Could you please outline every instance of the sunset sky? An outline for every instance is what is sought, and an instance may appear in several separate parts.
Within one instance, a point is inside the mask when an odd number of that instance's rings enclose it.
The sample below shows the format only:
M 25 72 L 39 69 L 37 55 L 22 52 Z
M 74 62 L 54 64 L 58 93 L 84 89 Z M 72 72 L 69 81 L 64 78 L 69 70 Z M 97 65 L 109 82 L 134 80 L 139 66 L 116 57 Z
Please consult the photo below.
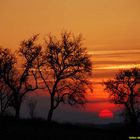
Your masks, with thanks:
M 57 36 L 64 30 L 70 31 L 76 35 L 80 33 L 83 35 L 83 46 L 87 48 L 88 53 L 92 55 L 93 67 L 93 73 L 94 93 L 88 95 L 89 103 L 86 108 L 85 112 L 93 114 L 97 111 L 97 114 L 104 109 L 108 109 L 114 112 L 118 109 L 113 104 L 109 103 L 107 98 L 108 94 L 104 92 L 101 83 L 104 80 L 111 78 L 114 74 L 120 68 L 130 68 L 135 66 L 140 67 L 140 0 L 74 0 L 0 0 L 0 46 L 8 47 L 14 50 L 19 47 L 19 42 L 30 37 L 34 34 L 39 33 L 42 41 L 47 34 L 51 32 L 53 34 Z

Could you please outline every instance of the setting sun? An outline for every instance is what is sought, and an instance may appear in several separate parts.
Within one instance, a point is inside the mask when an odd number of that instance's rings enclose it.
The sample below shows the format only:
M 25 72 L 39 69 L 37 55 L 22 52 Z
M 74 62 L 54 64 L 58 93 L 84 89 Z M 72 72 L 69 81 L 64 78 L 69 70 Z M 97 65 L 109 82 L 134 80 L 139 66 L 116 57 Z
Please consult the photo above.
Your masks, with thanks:
M 99 114 L 99 117 L 102 118 L 113 118 L 113 112 L 112 111 L 108 109 L 103 109 L 105 110 L 101 110 Z
M 4 130 L 0 134 L 1 139 L 10 139 L 14 138 L 16 140 L 15 136 L 19 139 L 62 139 L 66 140 L 75 138 L 87 140 L 96 139 L 118 140 L 123 139 L 129 139 L 129 137 L 124 137 L 127 131 L 132 132 L 131 129 L 138 127 L 129 136 L 134 136 L 134 134 L 139 134 L 140 130 L 140 0 L 0 0 L 0 83 L 0 125 L 0 130 Z M 84 130 L 81 126 L 85 126 Z M 122 134 L 116 136 L 118 133 Z

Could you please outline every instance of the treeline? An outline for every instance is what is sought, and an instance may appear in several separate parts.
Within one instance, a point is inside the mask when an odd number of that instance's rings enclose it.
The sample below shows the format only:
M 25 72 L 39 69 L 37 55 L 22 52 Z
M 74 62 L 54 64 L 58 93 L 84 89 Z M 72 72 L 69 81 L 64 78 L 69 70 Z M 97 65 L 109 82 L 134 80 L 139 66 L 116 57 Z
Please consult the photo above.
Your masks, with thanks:
M 38 35 L 34 35 L 34 36 L 27 40 L 22 41 L 19 48 L 13 53 L 10 49 L 6 48 L 0 48 L 0 102 L 1 116 L 3 116 L 7 109 L 11 106 L 15 111 L 15 118 L 18 119 L 20 118 L 20 111 L 23 99 L 26 95 L 36 90 L 43 89 L 50 98 L 50 107 L 48 115 L 48 121 L 50 122 L 52 119 L 53 111 L 58 107 L 60 103 L 67 103 L 71 105 L 82 105 L 86 103 L 86 94 L 87 88 L 90 88 L 91 84 L 89 80 L 89 76 L 91 76 L 92 72 L 92 63 L 88 54 L 87 53 L 86 49 L 82 47 L 82 39 L 81 35 L 75 36 L 67 32 L 61 33 L 61 37 L 62 38 L 58 39 L 54 36 L 50 35 L 49 34 L 48 39 L 45 40 L 44 45 L 40 45 L 36 43 Z M 30 104 L 30 111 L 32 111 L 33 105 L 34 104 Z M 30 112 L 31 114 L 34 112 Z
M 48 37 L 44 42 L 43 45 L 37 44 L 37 40 L 40 35 L 35 35 L 29 39 L 22 41 L 18 49 L 14 52 L 7 48 L 0 48 L 0 115 L 4 116 L 7 109 L 12 108 L 15 110 L 15 118 L 18 119 L 20 118 L 20 111 L 24 97 L 30 93 L 31 94 L 36 90 L 43 90 L 50 98 L 50 106 L 48 114 L 48 121 L 51 122 L 54 110 L 62 103 L 64 104 L 68 104 L 72 106 L 77 105 L 83 105 L 87 102 L 86 97 L 86 92 L 90 89 L 92 92 L 92 83 L 90 79 L 92 75 L 92 62 L 90 56 L 87 52 L 86 48 L 82 48 L 82 39 L 81 35 L 75 36 L 67 32 L 63 32 L 60 39 L 58 39 L 54 36 L 50 35 Z M 115 104 L 121 105 L 124 107 L 123 114 L 122 114 L 125 120 L 126 121 L 136 125 L 139 120 L 140 116 L 140 68 L 133 68 L 119 71 L 112 80 L 104 81 L 105 90 L 110 93 L 110 97 L 111 101 Z M 31 101 L 28 105 L 30 111 L 30 115 L 33 117 L 34 109 L 37 102 Z

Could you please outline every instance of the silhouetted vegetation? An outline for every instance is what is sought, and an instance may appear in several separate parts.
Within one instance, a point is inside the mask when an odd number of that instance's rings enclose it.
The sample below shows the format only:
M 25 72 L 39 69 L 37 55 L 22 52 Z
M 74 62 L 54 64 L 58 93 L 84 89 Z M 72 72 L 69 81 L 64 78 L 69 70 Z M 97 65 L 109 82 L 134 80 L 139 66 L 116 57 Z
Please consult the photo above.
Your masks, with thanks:
M 32 97 L 31 96 L 28 100 L 27 105 L 27 109 L 28 107 L 29 114 L 32 120 L 33 118 L 34 120 L 35 115 L 35 111 L 37 104 L 37 100 Z
M 126 120 L 132 123 L 132 124 L 136 124 L 137 123 L 139 118 L 140 118 L 140 83 L 140 69 L 136 68 L 131 68 L 133 69 L 125 70 L 121 70 L 120 72 L 116 74 L 113 80 L 109 80 L 103 84 L 105 84 L 106 88 L 104 89 L 110 93 L 111 100 L 112 98 L 113 103 L 117 104 L 121 104 L 125 107 L 124 111 L 124 115 L 125 119 Z
M 82 38 L 80 35 L 76 37 L 70 33 L 65 32 L 61 34 L 61 38 L 57 39 L 55 36 L 49 35 L 47 40 L 45 40 L 45 45 L 38 45 L 36 41 L 39 35 L 35 35 L 29 39 L 21 42 L 19 49 L 14 52 L 7 48 L 0 48 L 0 139 L 12 138 L 17 139 L 19 134 L 24 137 L 20 139 L 31 139 L 35 138 L 42 139 L 44 138 L 49 139 L 84 139 L 128 139 L 129 136 L 138 135 L 140 125 L 139 125 L 138 121 L 140 117 L 140 69 L 136 68 L 121 71 L 115 75 L 114 79 L 104 82 L 105 88 L 110 94 L 111 101 L 115 104 L 120 104 L 124 106 L 123 114 L 126 121 L 130 122 L 136 126 L 133 130 L 130 125 L 123 124 L 115 125 L 111 124 L 98 126 L 99 125 L 85 124 L 76 125 L 70 124 L 60 124 L 52 121 L 53 113 L 61 103 L 73 106 L 82 106 L 87 102 L 86 95 L 89 88 L 92 92 L 92 84 L 89 79 L 92 73 L 92 63 L 86 49 L 82 47 Z M 22 119 L 17 121 L 20 117 L 20 111 L 23 100 L 26 95 L 29 94 L 38 89 L 43 89 L 50 98 L 50 102 L 47 121 L 35 118 L 35 111 L 37 103 L 37 100 L 30 98 L 26 103 L 31 119 L 25 120 Z M 15 118 L 7 115 L 6 116 L 7 110 L 13 108 L 15 112 Z M 117 132 L 121 135 L 116 136 Z M 18 135 L 15 135 L 15 131 Z
M 15 110 L 15 116 L 18 120 L 20 116 L 20 110 L 22 102 L 23 99 L 26 94 L 39 88 L 37 83 L 37 79 L 34 70 L 33 71 L 35 61 L 39 55 L 41 51 L 41 46 L 35 45 L 34 42 L 35 42 L 37 38 L 37 34 L 35 37 L 34 35 L 31 39 L 27 40 L 21 42 L 21 45 L 18 51 L 15 52 L 22 58 L 22 59 L 20 63 L 22 63 L 21 67 L 18 67 L 17 61 L 17 56 L 8 49 L 2 48 L 0 50 L 0 79 L 1 85 L 2 85 L 6 86 L 8 90 L 10 90 L 9 94 L 7 96 L 5 92 L 5 96 L 7 97 L 8 96 L 9 97 L 7 101 L 8 101 L 8 106 L 12 106 Z M 31 82 L 30 79 L 32 76 L 32 80 Z M 33 82 L 34 79 L 35 82 Z
M 56 37 L 49 35 L 48 40 L 45 40 L 45 47 L 43 50 L 41 46 L 36 44 L 36 41 L 39 35 L 35 35 L 27 40 L 22 41 L 18 50 L 13 53 L 9 49 L 5 48 L 0 48 L 0 86 L 1 90 L 0 94 L 1 110 L 1 116 L 8 107 L 13 107 L 15 111 L 15 116 L 18 120 L 20 116 L 20 110 L 23 99 L 26 94 L 39 89 L 47 89 L 47 94 L 50 95 L 50 109 L 48 115 L 48 121 L 52 122 L 51 121 L 54 110 L 58 107 L 60 103 L 67 103 L 73 106 L 76 105 L 82 105 L 86 103 L 86 92 L 88 87 L 89 89 L 91 84 L 88 79 L 92 72 L 92 63 L 88 54 L 87 53 L 86 49 L 81 47 L 82 43 L 82 39 L 80 35 L 76 37 L 69 33 L 65 32 L 61 34 L 61 40 L 56 39 Z M 33 117 L 35 105 L 32 101 L 29 106 L 30 110 L 30 115 Z M 40 80 L 44 83 L 44 85 L 38 82 Z
M 9 104 L 12 96 L 11 95 L 11 91 L 10 90 L 5 84 L 1 83 L 0 84 L 0 117 L 3 117 L 4 116 L 6 112 L 9 107 Z
M 61 34 L 61 39 L 59 40 L 55 37 L 50 35 L 48 40 L 46 40 L 46 47 L 43 55 L 42 56 L 42 61 L 40 61 L 39 66 L 39 72 L 47 89 L 48 93 L 50 96 L 50 109 L 48 115 L 48 121 L 52 120 L 53 111 L 58 107 L 60 103 L 67 103 L 71 105 L 82 105 L 86 103 L 86 92 L 87 88 L 89 88 L 91 84 L 88 79 L 91 74 L 92 70 L 92 63 L 87 53 L 86 49 L 81 47 L 82 43 L 81 42 L 81 36 L 74 37 L 71 33 L 70 33 L 65 32 Z

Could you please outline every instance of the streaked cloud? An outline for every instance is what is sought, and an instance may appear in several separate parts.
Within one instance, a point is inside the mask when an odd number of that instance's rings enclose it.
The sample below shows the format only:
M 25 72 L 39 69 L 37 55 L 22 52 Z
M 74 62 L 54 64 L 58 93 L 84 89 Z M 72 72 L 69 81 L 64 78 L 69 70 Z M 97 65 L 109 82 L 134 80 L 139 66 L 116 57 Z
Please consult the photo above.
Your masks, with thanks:
M 139 49 L 135 49 L 133 50 L 117 50 L 101 51 L 91 51 L 88 53 L 92 55 L 92 57 L 93 65 L 94 69 L 104 69 L 102 70 L 109 69 L 126 69 L 136 67 L 140 67 L 140 51 Z
M 111 66 L 101 67 L 97 67 L 94 69 L 128 69 L 138 67 L 140 68 L 140 64 L 126 64 L 122 65 L 117 65 Z
M 101 51 L 89 51 L 89 54 L 96 55 L 100 55 L 105 54 L 109 55 L 110 54 L 132 54 L 137 53 L 135 54 L 140 54 L 140 49 L 135 49 L 133 50 L 115 50 Z

